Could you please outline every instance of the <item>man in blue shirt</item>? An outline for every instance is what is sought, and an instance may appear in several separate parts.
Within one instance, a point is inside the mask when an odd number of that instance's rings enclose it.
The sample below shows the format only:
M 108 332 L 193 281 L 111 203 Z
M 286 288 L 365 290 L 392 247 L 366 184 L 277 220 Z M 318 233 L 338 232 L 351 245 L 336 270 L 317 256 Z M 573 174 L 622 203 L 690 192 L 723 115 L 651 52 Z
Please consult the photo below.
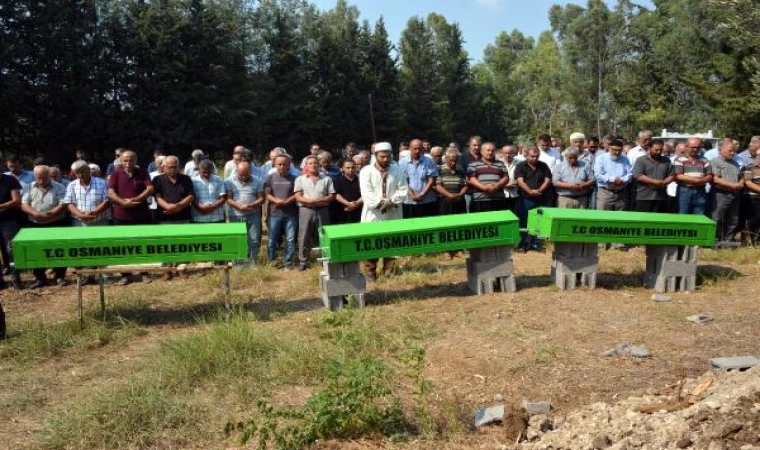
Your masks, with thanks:
M 408 181 L 408 191 L 407 198 L 404 202 L 403 209 L 404 218 L 429 217 L 437 214 L 438 208 L 438 197 L 432 187 L 435 179 L 438 175 L 438 169 L 432 159 L 424 156 L 422 143 L 421 139 L 415 139 L 410 142 L 410 156 L 401 160 L 399 164 Z
M 750 164 L 755 162 L 755 158 L 757 154 L 760 149 L 760 136 L 753 136 L 750 141 L 748 148 L 741 152 L 738 156 L 741 162 L 742 166 L 746 166 Z
M 598 187 L 597 200 L 597 210 L 612 210 L 621 211 L 625 210 L 627 201 L 627 187 L 632 179 L 632 167 L 627 157 L 621 154 L 623 145 L 621 139 L 612 139 L 608 146 L 608 152 L 595 157 L 594 172 Z
M 12 155 L 8 157 L 6 164 L 8 171 L 4 174 L 10 175 L 17 179 L 22 187 L 22 194 L 27 192 L 30 186 L 35 180 L 33 172 L 23 169 L 23 164 L 18 155 Z

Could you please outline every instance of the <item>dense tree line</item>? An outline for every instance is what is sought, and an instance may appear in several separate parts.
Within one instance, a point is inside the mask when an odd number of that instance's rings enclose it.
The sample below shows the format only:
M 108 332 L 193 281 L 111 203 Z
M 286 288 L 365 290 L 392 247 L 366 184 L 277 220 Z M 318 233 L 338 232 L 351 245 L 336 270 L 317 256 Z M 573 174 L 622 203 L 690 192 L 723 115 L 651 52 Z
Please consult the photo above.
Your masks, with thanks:
M 351 140 L 366 144 L 376 138 L 396 141 L 419 135 L 438 142 L 461 141 L 476 133 L 500 142 L 530 141 L 541 132 L 565 135 L 571 130 L 630 135 L 641 128 L 701 131 L 712 129 L 718 134 L 746 136 L 760 129 L 760 64 L 756 58 L 760 44 L 756 26 L 758 10 L 752 0 L 654 0 L 655 8 L 647 9 L 629 0 L 619 0 L 613 9 L 600 0 L 590 0 L 584 5 L 553 6 L 548 13 L 551 28 L 535 39 L 516 30 L 499 34 L 476 65 L 463 49 L 464 36 L 459 26 L 438 14 L 411 18 L 395 46 L 381 19 L 372 24 L 361 19 L 358 9 L 340 0 L 332 10 L 321 12 L 304 0 L 49 0 L 42 2 L 5 0 L 0 8 L 0 150 L 67 161 L 74 148 L 82 148 L 103 159 L 117 146 L 132 147 L 145 154 L 158 147 L 185 156 L 195 147 L 211 152 L 229 152 L 234 144 L 244 144 L 260 154 L 277 145 L 302 155 L 312 141 L 334 149 Z M 370 101 L 374 115 L 375 131 L 370 120 Z

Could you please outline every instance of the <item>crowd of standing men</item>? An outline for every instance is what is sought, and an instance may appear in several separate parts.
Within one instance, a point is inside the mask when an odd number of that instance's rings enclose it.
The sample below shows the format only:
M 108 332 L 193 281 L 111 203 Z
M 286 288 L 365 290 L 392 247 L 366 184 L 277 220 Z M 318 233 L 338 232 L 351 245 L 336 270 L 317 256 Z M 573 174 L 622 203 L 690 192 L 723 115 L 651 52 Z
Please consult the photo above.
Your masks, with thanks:
M 308 155 L 297 165 L 284 148 L 273 148 L 266 163 L 257 166 L 252 152 L 239 145 L 221 170 L 198 149 L 183 167 L 177 157 L 156 152 L 148 167 L 138 165 L 136 152 L 117 148 L 114 162 L 103 172 L 79 150 L 68 174 L 37 159 L 33 171 L 25 170 L 17 155 L 5 160 L 8 170 L 0 179 L 0 257 L 14 289 L 22 289 L 21 277 L 13 266 L 11 241 L 21 227 L 47 227 L 242 222 L 248 229 L 249 258 L 247 264 L 257 263 L 264 221 L 268 232 L 267 259 L 275 264 L 280 245 L 283 255 L 279 266 L 288 271 L 296 267 L 296 249 L 299 270 L 308 268 L 311 248 L 316 246 L 317 232 L 322 225 L 507 210 L 514 211 L 525 228 L 528 211 L 544 205 L 564 208 L 707 214 L 718 223 L 718 240 L 734 240 L 743 233 L 754 239 L 760 230 L 760 136 L 752 137 L 746 150 L 739 152 L 739 142 L 726 138 L 714 149 L 697 137 L 681 143 L 652 139 L 650 131 L 641 131 L 635 145 L 626 145 L 620 137 L 605 135 L 602 139 L 573 132 L 565 149 L 560 139 L 542 134 L 534 145 L 499 147 L 474 135 L 463 150 L 454 142 L 443 148 L 420 138 L 400 143 L 397 153 L 388 142 L 377 143 L 364 150 L 348 143 L 335 165 L 332 154 L 313 144 Z M 540 241 L 523 233 L 519 251 L 540 250 Z M 49 284 L 45 270 L 36 269 L 31 287 L 36 288 Z M 365 262 L 366 277 L 376 279 L 379 261 Z M 66 268 L 51 268 L 56 284 L 65 285 Z M 127 285 L 134 277 L 124 273 L 117 283 Z M 386 272 L 394 268 L 392 259 L 383 263 Z M 2 278 L 0 289 L 8 287 Z

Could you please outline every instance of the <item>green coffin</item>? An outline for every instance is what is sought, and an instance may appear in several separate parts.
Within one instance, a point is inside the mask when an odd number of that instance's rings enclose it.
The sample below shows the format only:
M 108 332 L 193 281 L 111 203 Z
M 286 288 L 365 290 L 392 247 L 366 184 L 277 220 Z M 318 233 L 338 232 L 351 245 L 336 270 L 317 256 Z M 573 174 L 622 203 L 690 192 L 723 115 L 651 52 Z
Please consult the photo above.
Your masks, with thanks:
M 537 208 L 529 212 L 528 221 L 528 233 L 555 242 L 578 243 L 618 243 L 639 245 L 692 246 L 712 246 L 715 240 L 716 224 L 710 219 L 703 215 L 669 214 L 549 208 Z
M 199 224 L 83 227 L 53 228 L 30 228 L 21 230 L 13 240 L 14 261 L 18 269 L 57 267 L 78 267 L 152 263 L 175 263 L 199 261 L 227 261 L 247 258 L 247 236 L 245 224 L 241 223 L 219 224 Z
M 424 218 L 325 226 L 320 231 L 320 244 L 323 256 L 332 262 L 339 263 L 394 256 L 414 255 L 472 248 L 516 245 L 520 240 L 518 217 L 508 211 L 482 213 L 451 215 Z

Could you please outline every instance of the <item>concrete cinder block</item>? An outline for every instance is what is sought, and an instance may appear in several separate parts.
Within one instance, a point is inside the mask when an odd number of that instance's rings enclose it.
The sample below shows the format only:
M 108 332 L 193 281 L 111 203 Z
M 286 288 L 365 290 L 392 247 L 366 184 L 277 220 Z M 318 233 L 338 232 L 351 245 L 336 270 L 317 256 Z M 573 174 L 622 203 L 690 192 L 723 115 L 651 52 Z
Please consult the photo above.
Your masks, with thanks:
M 322 296 L 324 307 L 333 312 L 337 311 L 342 310 L 343 306 L 343 296 L 328 296 L 323 293 Z
M 555 284 L 562 290 L 573 289 L 579 286 L 584 286 L 590 288 L 595 289 L 598 269 L 598 244 L 564 243 L 556 243 L 553 254 L 551 276 L 555 280 Z
M 511 276 L 492 278 L 479 278 L 468 274 L 468 286 L 472 292 L 478 295 L 491 294 L 495 292 L 516 292 L 516 284 L 515 277 Z
M 505 412 L 505 405 L 497 405 L 492 407 L 482 409 L 476 412 L 475 419 L 475 427 L 480 427 L 480 426 L 500 421 L 503 419 Z
M 322 292 L 329 296 L 339 296 L 364 293 L 366 290 L 366 278 L 362 277 L 331 279 L 326 278 L 324 275 L 320 275 L 320 287 Z
M 691 262 L 679 261 L 665 261 L 662 266 L 659 274 L 666 276 L 676 276 L 680 277 L 685 276 L 696 276 L 697 267 L 696 263 Z
M 698 247 L 694 246 L 650 246 L 646 246 L 646 268 L 644 276 L 644 285 L 660 293 L 680 291 L 693 291 L 696 284 L 696 278 Z
M 553 265 L 556 267 L 561 269 L 566 272 L 571 272 L 598 273 L 598 257 L 569 257 L 561 255 L 553 255 Z
M 484 262 L 467 259 L 467 266 L 468 274 L 472 274 L 480 279 L 489 278 L 495 278 L 503 276 L 511 276 L 513 272 L 513 264 L 512 260 L 496 261 Z
M 728 371 L 729 370 L 743 370 L 760 365 L 760 360 L 753 356 L 740 356 L 736 357 L 713 358 L 709 360 L 710 365 L 714 368 Z
M 537 401 L 533 401 L 523 400 L 522 405 L 521 405 L 528 415 L 532 416 L 542 414 L 550 414 L 552 406 L 550 401 L 543 401 L 545 400 Z
M 630 353 L 632 357 L 637 358 L 647 358 L 651 357 L 651 353 L 648 348 L 642 347 L 631 347 L 630 349 Z
M 502 246 L 498 247 L 491 247 L 471 249 L 469 251 L 470 258 L 475 261 L 484 262 L 502 261 L 511 259 L 511 247 Z
M 360 267 L 359 262 L 337 263 L 332 263 L 328 261 L 323 261 L 323 268 L 322 273 L 328 276 L 329 279 L 346 278 L 351 278 L 360 276 Z

